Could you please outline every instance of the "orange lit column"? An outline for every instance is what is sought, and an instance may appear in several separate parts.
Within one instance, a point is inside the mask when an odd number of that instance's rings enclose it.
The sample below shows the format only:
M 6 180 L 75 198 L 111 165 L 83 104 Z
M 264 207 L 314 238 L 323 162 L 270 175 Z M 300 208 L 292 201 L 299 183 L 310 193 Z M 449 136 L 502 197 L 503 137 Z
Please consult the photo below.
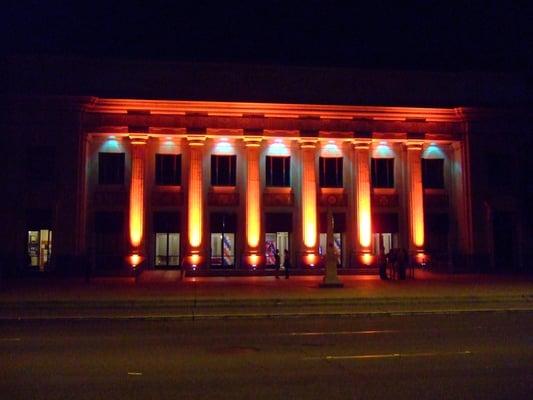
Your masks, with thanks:
M 370 253 L 371 239 L 372 235 L 371 226 L 371 198 L 370 175 L 370 140 L 366 141 L 359 141 L 355 142 L 354 147 L 356 168 L 355 187 L 355 205 L 357 221 L 357 230 L 356 235 L 357 239 L 356 248 L 358 254 Z
M 407 146 L 408 193 L 408 198 L 410 229 L 410 251 L 417 252 L 423 251 L 424 243 L 424 217 L 423 194 L 422 179 L 421 164 L 422 142 L 418 141 L 408 141 Z
M 143 254 L 144 209 L 144 184 L 145 160 L 146 136 L 141 136 L 130 136 L 131 144 L 131 176 L 129 214 L 129 230 L 130 242 L 132 250 L 132 254 Z
M 301 186 L 302 194 L 302 230 L 304 248 L 307 253 L 315 253 L 317 242 L 317 205 L 316 182 L 315 159 L 316 141 L 303 141 L 301 145 L 302 169 L 301 168 L 302 180 Z
M 189 142 L 189 166 L 188 189 L 188 234 L 189 254 L 198 257 L 202 243 L 203 223 L 203 173 L 202 162 L 204 138 L 188 138 Z M 192 259 L 191 263 L 196 263 Z
M 260 180 L 259 157 L 261 138 L 245 138 L 246 147 L 247 163 L 246 208 L 246 236 L 248 251 L 250 255 L 257 255 L 259 248 L 261 228 Z

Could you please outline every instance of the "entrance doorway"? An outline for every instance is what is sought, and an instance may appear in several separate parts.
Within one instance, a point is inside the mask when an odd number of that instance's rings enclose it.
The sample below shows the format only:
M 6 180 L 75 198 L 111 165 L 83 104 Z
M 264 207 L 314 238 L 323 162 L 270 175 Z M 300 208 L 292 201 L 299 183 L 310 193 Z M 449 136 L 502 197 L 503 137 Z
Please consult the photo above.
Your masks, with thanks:
M 266 233 L 265 253 L 266 255 L 266 266 L 275 266 L 275 254 L 276 250 L 279 250 L 280 258 L 280 262 L 282 266 L 285 258 L 285 250 L 289 250 L 289 232 L 275 232 L 271 233 Z
M 346 230 L 346 216 L 344 212 L 332 212 L 333 222 L 333 251 L 336 258 L 338 267 L 343 267 L 343 258 L 344 254 L 343 247 L 344 237 Z M 319 237 L 319 254 L 323 263 L 325 264 L 327 252 L 327 231 L 328 227 L 327 216 L 327 212 L 321 212 L 319 218 L 319 228 L 320 232 Z
M 36 268 L 40 271 L 47 270 L 52 252 L 52 230 L 48 229 L 41 229 L 39 230 L 29 230 L 28 233 L 27 249 L 29 266 Z
M 342 233 L 333 233 L 333 245 L 334 243 L 333 251 L 335 256 L 337 260 L 337 266 L 340 267 L 342 266 Z M 325 259 L 326 255 L 327 248 L 327 233 L 320 233 L 319 244 L 319 255 Z
M 293 214 L 286 212 L 267 212 L 265 215 L 265 243 L 266 267 L 273 267 L 275 264 L 275 251 L 279 249 L 280 261 L 281 265 L 283 265 L 285 260 L 285 251 L 291 252 L 290 245 L 292 230 L 292 222 Z
M 399 247 L 398 220 L 398 213 L 374 213 L 372 216 L 372 227 L 373 231 L 372 238 L 372 246 L 373 254 L 378 255 L 385 255 L 389 253 L 391 249 Z
M 373 254 L 377 255 L 381 255 L 381 254 L 385 255 L 389 253 L 392 248 L 399 248 L 398 239 L 398 234 L 394 233 L 373 233 Z
M 210 234 L 211 256 L 210 265 L 214 268 L 231 268 L 235 267 L 236 228 L 237 222 L 236 214 L 232 213 L 212 213 L 210 217 Z
M 154 267 L 158 269 L 174 269 L 179 268 L 180 264 L 180 213 L 178 212 L 160 211 L 162 212 L 155 212 L 153 217 L 153 222 L 155 234 L 155 254 Z
M 162 233 L 156 233 L 155 260 L 155 268 L 178 267 L 180 263 L 179 260 L 180 234 L 175 232 L 166 232 Z

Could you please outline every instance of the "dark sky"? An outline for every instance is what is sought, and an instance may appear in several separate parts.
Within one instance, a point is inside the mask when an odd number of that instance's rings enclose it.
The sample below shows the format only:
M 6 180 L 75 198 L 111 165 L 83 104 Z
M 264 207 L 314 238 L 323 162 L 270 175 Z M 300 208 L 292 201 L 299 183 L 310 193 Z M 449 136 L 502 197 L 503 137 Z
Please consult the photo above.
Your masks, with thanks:
M 45 54 L 137 59 L 329 66 L 349 66 L 361 68 L 433 70 L 526 70 L 532 67 L 532 8 L 529 1 L 482 2 L 460 1 L 427 1 L 405 6 L 404 2 L 384 2 L 368 1 L 361 6 L 346 2 L 319 1 L 297 2 L 284 1 L 201 2 L 136 2 L 84 2 L 84 6 L 75 1 L 14 1 L 4 6 L 1 15 L 2 53 L 7 54 Z

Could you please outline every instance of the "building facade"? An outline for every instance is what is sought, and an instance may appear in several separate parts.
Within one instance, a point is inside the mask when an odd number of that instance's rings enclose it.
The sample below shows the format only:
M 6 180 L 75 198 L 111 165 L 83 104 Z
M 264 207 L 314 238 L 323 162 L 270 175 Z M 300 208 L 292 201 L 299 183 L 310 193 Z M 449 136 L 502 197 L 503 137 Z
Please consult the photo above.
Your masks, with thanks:
M 272 267 L 276 250 L 296 268 L 320 268 L 324 259 L 328 210 L 333 212 L 335 252 L 340 269 L 367 268 L 375 264 L 376 257 L 400 246 L 408 250 L 414 262 L 430 261 L 433 265 L 450 272 L 492 270 L 501 265 L 504 270 L 524 270 L 531 227 L 526 201 L 531 182 L 514 172 L 529 166 L 525 140 L 511 130 L 523 131 L 525 126 L 516 111 L 460 106 L 389 106 L 162 99 L 11 93 L 4 97 L 8 117 L 4 122 L 4 200 L 3 257 L 10 269 L 78 273 L 90 267 L 98 273 L 118 273 L 133 264 L 149 269 L 256 270 Z

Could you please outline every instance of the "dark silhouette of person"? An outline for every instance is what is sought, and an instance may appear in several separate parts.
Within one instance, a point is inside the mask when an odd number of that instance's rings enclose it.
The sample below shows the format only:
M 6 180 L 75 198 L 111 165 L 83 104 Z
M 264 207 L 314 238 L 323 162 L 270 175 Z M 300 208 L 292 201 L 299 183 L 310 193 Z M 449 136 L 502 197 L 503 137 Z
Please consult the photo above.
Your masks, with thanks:
M 290 268 L 291 268 L 289 252 L 286 248 L 284 251 L 284 260 L 283 264 L 285 271 L 285 278 L 288 279 L 289 277 Z
M 397 258 L 398 266 L 398 271 L 399 279 L 403 280 L 406 279 L 406 272 L 408 261 L 408 256 L 406 251 L 404 248 L 400 248 L 398 252 Z
M 388 253 L 387 256 L 387 263 L 388 267 L 390 270 L 390 279 L 397 279 L 397 249 L 395 248 L 391 248 Z
M 279 251 L 277 248 L 275 251 L 274 259 L 275 257 L 275 275 L 276 279 L 279 279 L 279 270 L 280 272 L 281 261 Z
M 380 238 L 379 243 L 379 254 L 377 258 L 377 262 L 379 269 L 379 275 L 382 280 L 388 280 L 386 268 L 387 266 L 387 261 L 385 253 L 385 249 L 382 241 Z

